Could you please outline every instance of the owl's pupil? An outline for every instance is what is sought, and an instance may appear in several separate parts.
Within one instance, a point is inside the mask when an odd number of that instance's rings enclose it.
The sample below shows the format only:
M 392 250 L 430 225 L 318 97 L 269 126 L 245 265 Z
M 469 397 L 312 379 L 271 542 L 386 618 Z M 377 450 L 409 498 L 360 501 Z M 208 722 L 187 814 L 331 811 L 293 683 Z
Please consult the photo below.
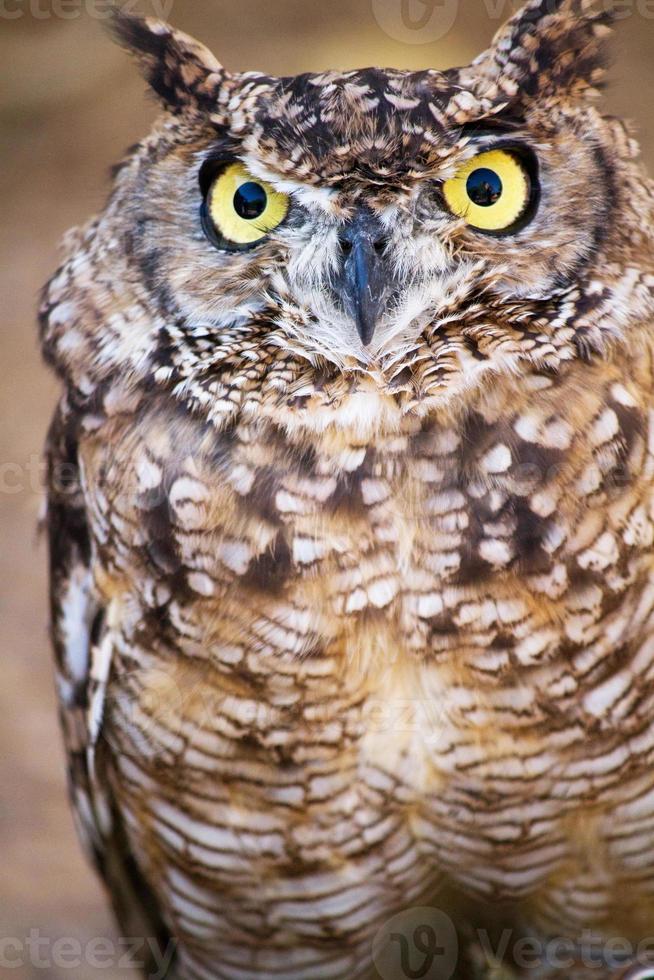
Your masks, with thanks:
M 474 204 L 481 207 L 489 207 L 497 203 L 503 192 L 503 185 L 500 177 L 496 172 L 487 168 L 481 168 L 474 171 L 469 177 L 467 183 L 467 194 Z
M 237 214 L 242 218 L 248 220 L 252 220 L 261 216 L 266 209 L 267 203 L 267 195 L 265 189 L 259 184 L 252 181 L 243 184 L 238 188 L 234 196 L 234 207 Z

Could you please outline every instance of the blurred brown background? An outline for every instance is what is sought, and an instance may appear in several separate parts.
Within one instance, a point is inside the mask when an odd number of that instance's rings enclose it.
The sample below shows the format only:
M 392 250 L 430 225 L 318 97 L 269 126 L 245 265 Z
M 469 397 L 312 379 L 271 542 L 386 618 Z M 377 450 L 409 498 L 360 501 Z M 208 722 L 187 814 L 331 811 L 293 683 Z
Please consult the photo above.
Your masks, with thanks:
M 36 537 L 37 514 L 42 504 L 40 450 L 58 388 L 39 362 L 33 317 L 39 288 L 56 265 L 56 242 L 68 227 L 83 221 L 101 205 L 107 189 L 107 167 L 145 132 L 156 111 L 128 57 L 110 44 L 101 27 L 107 0 L 0 0 L 0 142 L 3 148 L 3 217 L 0 232 L 0 275 L 2 279 L 0 386 L 0 606 L 2 670 L 0 689 L 0 976 L 12 961 L 23 964 L 6 975 L 16 977 L 126 977 L 132 974 L 115 966 L 96 970 L 89 961 L 74 969 L 47 961 L 75 959 L 74 947 L 54 955 L 51 943 L 24 945 L 25 939 L 70 937 L 85 946 L 95 936 L 114 936 L 102 892 L 80 855 L 67 806 L 46 631 L 45 552 Z M 298 0 L 141 0 L 141 12 L 166 14 L 175 24 L 205 41 L 228 67 L 281 73 L 378 63 L 403 67 L 445 67 L 471 59 L 488 41 L 499 23 L 496 12 L 511 13 L 512 0 Z M 654 165 L 654 117 L 650 92 L 654 92 L 654 5 L 643 0 L 620 0 L 623 16 L 615 46 L 614 84 L 608 99 L 610 111 L 634 118 L 641 132 L 645 158 Z

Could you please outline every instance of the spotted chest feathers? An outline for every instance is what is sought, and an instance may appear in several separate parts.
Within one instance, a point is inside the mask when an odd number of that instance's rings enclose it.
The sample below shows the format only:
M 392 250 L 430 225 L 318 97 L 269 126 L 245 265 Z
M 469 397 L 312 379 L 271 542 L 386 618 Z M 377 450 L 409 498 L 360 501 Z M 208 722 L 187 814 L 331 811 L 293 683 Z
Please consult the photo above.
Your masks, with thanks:
M 81 459 L 96 551 L 96 583 L 104 603 L 114 608 L 114 668 L 106 723 L 117 798 L 147 863 L 184 867 L 184 854 L 201 846 L 201 824 L 213 843 L 225 833 L 217 874 L 224 888 L 236 864 L 243 876 L 239 905 L 266 868 L 280 878 L 270 885 L 274 908 L 288 875 L 349 872 L 370 893 L 393 898 L 381 869 L 370 877 L 365 861 L 387 862 L 390 847 L 411 855 L 402 888 L 433 887 L 442 875 L 482 900 L 528 896 L 537 904 L 557 893 L 556 874 L 582 860 L 574 814 L 625 793 L 625 757 L 633 780 L 642 780 L 652 753 L 651 547 L 654 535 L 649 394 L 651 360 L 640 351 L 638 362 L 572 366 L 558 375 L 537 374 L 480 395 L 472 409 L 448 420 L 393 414 L 384 395 L 363 387 L 342 404 L 341 424 L 321 430 L 315 406 L 306 413 L 307 430 L 242 420 L 219 433 L 166 402 L 127 406 L 115 397 L 103 425 L 82 438 Z M 619 881 L 629 874 L 616 853 L 606 864 Z M 209 802 L 198 788 L 208 771 L 217 779 Z M 362 429 L 361 418 L 381 420 L 374 440 Z M 350 818 L 363 822 L 353 842 L 343 829 Z M 249 846 L 239 821 L 255 827 Z M 418 855 L 431 856 L 428 878 Z

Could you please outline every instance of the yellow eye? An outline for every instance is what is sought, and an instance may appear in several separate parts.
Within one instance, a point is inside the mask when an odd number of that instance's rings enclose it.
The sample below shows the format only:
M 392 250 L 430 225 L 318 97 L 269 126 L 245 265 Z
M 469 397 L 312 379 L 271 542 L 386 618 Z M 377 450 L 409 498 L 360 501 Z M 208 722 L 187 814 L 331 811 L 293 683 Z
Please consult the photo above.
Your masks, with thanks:
M 234 163 L 222 170 L 209 189 L 205 207 L 219 244 L 242 246 L 252 245 L 260 241 L 282 222 L 288 213 L 289 201 L 287 196 L 276 191 L 267 183 L 251 176 L 242 164 Z
M 482 153 L 467 162 L 452 179 L 445 182 L 443 190 L 447 205 L 454 214 L 464 219 L 471 227 L 485 231 L 503 231 L 515 224 L 526 212 L 532 199 L 532 184 L 529 174 L 517 155 L 506 150 L 498 149 Z

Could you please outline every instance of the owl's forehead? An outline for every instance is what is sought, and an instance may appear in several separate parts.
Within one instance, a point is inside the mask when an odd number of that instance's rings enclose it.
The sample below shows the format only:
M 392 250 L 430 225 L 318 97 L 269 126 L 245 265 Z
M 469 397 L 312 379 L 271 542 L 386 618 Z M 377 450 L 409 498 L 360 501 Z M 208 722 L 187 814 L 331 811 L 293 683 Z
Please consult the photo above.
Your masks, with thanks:
M 338 182 L 346 177 L 373 182 L 377 176 L 386 183 L 395 179 L 399 181 L 422 174 L 451 153 L 461 136 L 461 128 L 474 117 L 476 99 L 446 74 L 432 70 L 413 72 L 371 68 L 341 73 L 308 74 L 277 80 L 252 79 L 244 91 L 236 120 L 236 127 L 247 153 L 278 172 L 308 182 Z

